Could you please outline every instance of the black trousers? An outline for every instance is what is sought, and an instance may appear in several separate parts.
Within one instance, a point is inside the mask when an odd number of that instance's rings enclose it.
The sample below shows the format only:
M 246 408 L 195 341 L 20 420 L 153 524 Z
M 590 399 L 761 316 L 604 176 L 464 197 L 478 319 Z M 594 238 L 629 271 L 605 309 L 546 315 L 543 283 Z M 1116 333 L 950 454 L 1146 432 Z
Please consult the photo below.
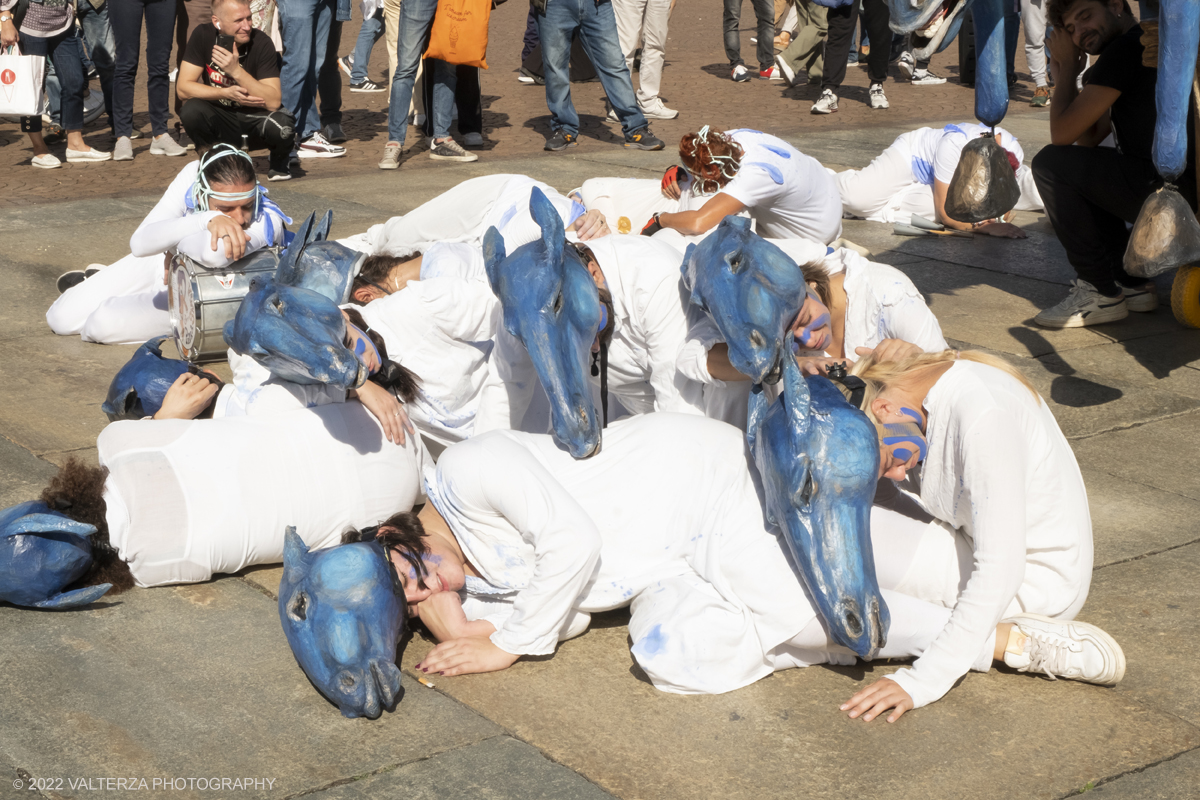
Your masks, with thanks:
M 271 170 L 288 172 L 290 153 L 294 146 L 295 133 L 294 129 L 295 117 L 283 107 L 274 112 L 226 107 L 218 103 L 193 97 L 185 102 L 180 111 L 182 123 L 189 136 L 200 150 L 222 142 L 242 147 L 244 134 L 249 149 L 268 149 Z
M 456 79 L 455 98 L 458 115 L 457 125 L 460 135 L 472 132 L 482 134 L 483 126 L 479 72 L 477 67 L 456 64 Z M 425 108 L 433 109 L 434 80 L 425 80 L 424 85 Z M 433 137 L 433 127 L 432 114 L 427 114 L 423 129 L 427 137 Z M 427 75 L 432 75 L 433 65 L 426 59 L 425 68 Z
M 1120 293 L 1116 281 L 1132 287 L 1144 284 L 1146 279 L 1128 275 L 1123 269 L 1123 256 L 1130 236 L 1125 223 L 1134 223 L 1145 199 L 1163 184 L 1151 161 L 1124 155 L 1112 148 L 1050 145 L 1043 148 L 1032 161 L 1033 176 L 1042 198 L 1047 215 L 1079 278 L 1090 283 L 1102 294 L 1112 297 Z M 1196 206 L 1195 172 L 1192 167 L 1181 178 L 1177 186 L 1194 210 Z
M 837 8 L 830 8 L 827 15 L 828 25 L 822 88 L 831 90 L 836 94 L 845 78 L 851 41 L 859 18 L 858 2 L 851 3 Z M 870 50 L 867 59 L 869 81 L 873 84 L 886 82 L 893 34 L 889 28 L 890 14 L 885 0 L 862 0 L 862 13 L 870 43 Z

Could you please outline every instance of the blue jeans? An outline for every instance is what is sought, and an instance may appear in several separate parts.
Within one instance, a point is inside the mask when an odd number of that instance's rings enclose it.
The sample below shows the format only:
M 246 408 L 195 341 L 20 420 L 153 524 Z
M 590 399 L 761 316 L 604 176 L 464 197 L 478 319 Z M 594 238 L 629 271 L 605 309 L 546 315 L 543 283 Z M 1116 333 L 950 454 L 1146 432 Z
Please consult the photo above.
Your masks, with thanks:
M 551 113 L 551 127 L 571 135 L 578 135 L 579 119 L 570 96 L 569 62 L 573 36 L 577 30 L 584 49 L 591 61 L 609 100 L 621 121 L 623 132 L 629 134 L 647 126 L 647 121 L 637 105 L 628 68 L 619 44 L 614 12 L 610 0 L 547 0 L 545 14 L 537 16 L 539 34 L 543 50 L 543 62 L 547 105 Z
M 428 45 L 431 28 L 438 0 L 402 0 L 397 40 L 397 65 L 391 85 L 388 125 L 390 142 L 404 143 L 407 129 L 407 119 L 412 97 L 417 69 Z M 457 79 L 455 66 L 431 58 L 428 63 L 434 66 L 433 75 L 425 78 L 434 82 L 431 112 L 435 140 L 447 138 L 452 120 Z
M 45 38 L 19 33 L 19 43 L 21 54 L 31 56 L 46 56 L 53 66 L 61 84 L 62 125 L 67 131 L 82 130 L 84 101 L 86 94 L 86 77 L 82 65 L 82 51 L 77 40 L 75 25 L 70 25 L 67 30 L 53 37 Z M 21 130 L 25 132 L 40 133 L 42 129 L 42 115 L 21 118 Z
M 362 83 L 367 77 L 368 66 L 372 50 L 374 45 L 384 33 L 384 24 L 381 6 L 372 17 L 363 20 L 354 51 L 353 65 L 351 77 L 351 84 Z
M 83 64 L 86 76 L 88 56 L 97 71 L 105 102 L 105 109 L 112 121 L 112 87 L 115 64 L 115 38 L 109 25 L 107 3 L 97 10 L 86 0 L 79 0 L 77 7 L 77 18 L 80 23 L 87 52 Z M 54 123 L 61 124 L 60 84 L 52 68 L 52 64 L 48 64 L 46 79 L 46 90 L 49 100 L 50 116 Z
M 322 125 L 341 121 L 341 81 L 336 64 L 336 48 L 341 32 L 342 3 L 332 0 L 278 0 L 277 5 L 284 51 L 281 73 L 281 104 L 294 114 L 297 141 L 303 141 L 319 130 Z M 318 90 L 321 98 L 320 112 L 317 106 Z

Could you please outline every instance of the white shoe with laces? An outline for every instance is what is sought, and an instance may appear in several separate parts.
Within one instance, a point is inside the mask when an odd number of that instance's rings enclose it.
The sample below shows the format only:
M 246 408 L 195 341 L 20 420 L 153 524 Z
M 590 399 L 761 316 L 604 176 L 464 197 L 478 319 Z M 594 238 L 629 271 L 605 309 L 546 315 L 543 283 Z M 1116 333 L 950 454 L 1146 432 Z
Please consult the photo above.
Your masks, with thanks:
M 1004 654 L 1004 664 L 1021 672 L 1042 673 L 1054 680 L 1063 678 L 1110 686 L 1115 685 L 1123 678 L 1126 664 L 1124 653 L 1116 640 L 1097 626 L 1077 621 L 1057 621 L 1041 615 L 1024 613 L 1005 620 L 1013 625 Z
M 869 91 L 869 100 L 870 108 L 874 110 L 881 110 L 889 108 L 889 103 L 884 92 L 882 84 L 877 83 L 871 85 Z
M 824 89 L 818 99 L 813 105 L 810 110 L 812 114 L 828 114 L 838 112 L 838 97 L 829 89 Z
M 1072 282 L 1072 287 L 1066 298 L 1055 306 L 1044 310 L 1034 318 L 1034 322 L 1042 327 L 1053 328 L 1069 328 L 1084 327 L 1122 320 L 1128 316 L 1128 309 L 1124 296 L 1107 297 L 1099 293 L 1091 283 L 1078 279 Z
M 916 70 L 914 55 L 909 51 L 904 51 L 901 55 L 898 61 L 898 68 L 902 76 L 910 80 Z
M 938 76 L 926 69 L 918 69 L 913 74 L 911 78 L 911 84 L 917 86 L 941 85 L 946 83 L 946 78 Z
M 1154 311 L 1158 306 L 1157 286 L 1152 281 L 1133 287 L 1129 287 L 1117 282 L 1118 286 L 1121 290 L 1128 310 L 1132 312 L 1144 313 Z

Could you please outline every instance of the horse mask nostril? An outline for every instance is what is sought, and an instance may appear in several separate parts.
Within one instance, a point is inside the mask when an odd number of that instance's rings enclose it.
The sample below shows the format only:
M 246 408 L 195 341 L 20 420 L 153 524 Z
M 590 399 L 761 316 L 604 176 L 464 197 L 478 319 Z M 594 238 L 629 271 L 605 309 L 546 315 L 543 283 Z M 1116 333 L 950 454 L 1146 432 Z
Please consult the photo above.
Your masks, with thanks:
M 752 330 L 749 337 L 752 345 L 756 348 L 762 348 L 766 346 L 766 340 L 760 332 L 756 330 Z
M 342 672 L 338 679 L 339 687 L 346 692 L 353 692 L 358 683 L 358 678 L 348 671 L 347 670 L 346 672 Z
M 859 636 L 863 631 L 863 627 L 862 620 L 858 613 L 852 610 L 848 610 L 845 614 L 844 619 L 845 624 L 848 631 L 852 636 Z

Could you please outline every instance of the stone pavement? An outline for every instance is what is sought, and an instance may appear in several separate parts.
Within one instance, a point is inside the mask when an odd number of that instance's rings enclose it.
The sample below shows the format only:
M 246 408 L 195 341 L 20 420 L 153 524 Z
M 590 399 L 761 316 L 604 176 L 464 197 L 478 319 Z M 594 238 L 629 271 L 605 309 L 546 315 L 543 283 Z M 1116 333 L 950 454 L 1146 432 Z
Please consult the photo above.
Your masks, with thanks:
M 137 590 L 78 611 L 56 613 L 0 608 L 0 798 L 125 796 L 130 779 L 156 797 L 654 798 L 728 797 L 1061 798 L 1086 789 L 1107 798 L 1195 798 L 1200 792 L 1200 682 L 1192 659 L 1199 656 L 1200 484 L 1191 456 L 1200 448 L 1200 332 L 1181 329 L 1166 308 L 1094 330 L 1044 331 L 1031 325 L 1033 313 L 1060 298 L 1071 273 L 1044 216 L 1021 214 L 1028 240 L 902 239 L 881 225 L 850 221 L 845 235 L 913 277 L 955 345 L 986 348 L 1015 360 L 1047 399 L 1076 451 L 1089 491 L 1096 541 L 1095 574 L 1082 618 L 1102 625 L 1124 645 L 1129 667 L 1124 682 L 1114 690 L 999 671 L 969 675 L 942 700 L 893 724 L 848 721 L 836 707 L 864 682 L 891 672 L 891 663 L 787 671 L 727 695 L 684 697 L 654 691 L 632 662 L 623 612 L 600 615 L 590 631 L 548 658 L 524 659 L 503 673 L 416 682 L 412 667 L 431 645 L 418 635 L 404 653 L 405 695 L 397 710 L 376 721 L 345 720 L 311 688 L 290 655 L 277 618 L 278 567 L 264 567 L 194 586 Z M 8 206 L 0 221 L 0 507 L 31 498 L 69 454 L 93 460 L 107 383 L 134 348 L 97 346 L 49 333 L 42 317 L 60 271 L 123 256 L 130 234 L 179 163 L 145 157 L 133 164 L 161 170 L 153 183 L 116 184 L 117 165 L 89 165 L 66 196 L 34 196 Z M 392 214 L 403 213 L 462 179 L 498 171 L 527 173 L 567 190 L 593 175 L 658 176 L 673 154 L 633 152 L 588 140 L 568 154 L 544 155 L 531 128 L 498 128 L 496 149 L 480 163 L 446 168 L 418 156 L 396 173 L 353 168 L 353 158 L 319 164 L 302 180 L 272 187 L 272 196 L 295 217 L 333 207 L 336 235 L 350 235 Z M 673 57 L 672 77 L 698 71 L 715 121 L 777 130 L 831 167 L 860 167 L 913 122 L 900 114 L 868 116 L 849 103 L 837 118 L 813 120 L 802 103 L 773 100 L 779 89 L 760 83 L 738 86 L 696 68 L 721 61 L 709 53 Z M 939 90 L 897 87 L 892 96 L 957 98 L 919 118 L 931 126 L 969 118 L 970 94 L 950 85 Z M 1015 107 L 1006 122 L 1031 158 L 1047 139 L 1047 114 Z M 512 82 L 499 43 L 519 41 L 510 3 L 497 12 L 494 77 Z M 695 25 L 715 45 L 715 13 L 702 25 L 678 9 L 676 31 Z M 760 98 L 733 115 L 726 98 Z M 22 166 L 3 171 L 1 181 L 35 172 Z M 32 176 L 67 181 L 71 169 Z
M 750 126 L 769 131 L 800 134 L 852 130 L 868 125 L 919 126 L 934 118 L 956 121 L 972 119 L 973 90 L 958 84 L 957 47 L 935 56 L 933 70 L 950 79 L 946 85 L 916 87 L 898 81 L 894 64 L 886 87 L 892 108 L 871 112 L 866 105 L 867 80 L 865 67 L 849 67 L 838 114 L 823 117 L 811 115 L 808 109 L 819 93 L 818 87 L 785 88 L 782 83 L 756 80 L 739 84 L 731 82 L 721 41 L 720 5 L 714 0 L 684 0 L 673 14 L 662 93 L 671 106 L 683 111 L 675 121 L 654 121 L 651 128 L 670 145 L 706 123 L 724 129 Z M 149 155 L 149 124 L 143 79 L 135 97 L 135 126 L 148 136 L 135 141 L 133 162 L 65 165 L 56 171 L 30 168 L 31 148 L 15 123 L 0 122 L 0 208 L 20 204 L 160 192 L 181 167 L 184 160 Z M 519 84 L 516 79 L 527 5 L 511 1 L 494 10 L 490 29 L 489 70 L 480 72 L 486 145 L 479 153 L 482 161 L 539 154 L 550 129 L 543 87 Z M 300 179 L 355 176 L 375 171 L 387 136 L 388 93 L 351 93 L 343 75 L 343 107 L 348 156 L 340 159 L 306 159 L 297 175 Z M 572 94 L 581 119 L 581 138 L 577 153 L 620 153 L 621 127 L 605 119 L 602 87 L 595 82 L 573 85 Z M 407 174 L 416 169 L 455 170 L 455 166 L 427 159 L 428 145 L 417 128 L 409 128 L 403 165 L 380 189 L 388 192 L 407 185 Z M 1014 92 L 1009 118 L 1031 112 L 1032 84 L 1026 79 Z M 112 149 L 105 115 L 85 132 L 89 144 L 103 150 Z M 754 45 L 749 41 L 755 25 L 750 2 L 744 3 L 742 56 L 754 62 Z M 373 51 L 370 74 L 377 81 L 386 82 L 387 56 L 382 39 Z M 355 20 L 343 26 L 341 53 L 351 52 L 358 34 L 358 7 L 355 3 Z M 268 169 L 264 150 L 257 160 L 261 174 Z M 1018 71 L 1025 71 L 1023 45 L 1018 54 Z

